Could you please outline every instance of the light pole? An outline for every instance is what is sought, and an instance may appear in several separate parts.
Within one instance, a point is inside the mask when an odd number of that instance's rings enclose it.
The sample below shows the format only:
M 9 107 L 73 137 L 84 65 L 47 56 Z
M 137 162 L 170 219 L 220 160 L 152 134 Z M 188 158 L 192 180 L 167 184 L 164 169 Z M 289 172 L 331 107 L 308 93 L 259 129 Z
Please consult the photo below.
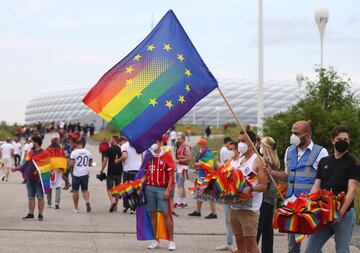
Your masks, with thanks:
M 257 105 L 257 113 L 258 135 L 262 137 L 262 129 L 264 114 L 264 105 L 263 84 L 263 0 L 259 0 L 258 3 L 258 84 Z
M 329 13 L 327 9 L 328 8 L 321 7 L 323 8 L 318 8 L 315 12 L 315 20 L 319 30 L 320 36 L 321 55 L 320 58 L 321 56 L 320 64 L 322 70 L 323 67 L 323 41 L 325 29 L 327 23 L 329 19 Z
M 301 90 L 301 86 L 304 79 L 304 78 L 303 74 L 299 73 L 296 75 L 296 79 L 298 84 L 298 91 L 300 95 Z
M 219 127 L 219 117 L 220 107 L 216 106 L 218 107 L 215 107 L 216 113 L 216 123 L 218 129 Z

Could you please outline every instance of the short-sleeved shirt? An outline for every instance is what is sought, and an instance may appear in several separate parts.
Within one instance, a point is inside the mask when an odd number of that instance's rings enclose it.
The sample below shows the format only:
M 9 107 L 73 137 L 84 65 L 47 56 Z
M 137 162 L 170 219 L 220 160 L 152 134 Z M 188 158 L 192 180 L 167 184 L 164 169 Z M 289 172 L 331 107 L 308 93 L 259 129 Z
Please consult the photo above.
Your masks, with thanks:
M 336 195 L 343 191 L 347 192 L 348 182 L 350 179 L 354 179 L 360 181 L 360 163 L 358 159 L 352 154 L 347 152 L 347 153 L 337 160 L 334 155 L 329 156 L 324 158 L 320 160 L 316 176 L 316 178 L 321 180 L 320 188 L 326 190 L 333 191 Z M 354 202 L 352 202 L 349 207 L 349 209 L 354 206 Z
M 107 167 L 108 173 L 106 174 L 111 175 L 121 175 L 122 173 L 123 168 L 122 163 L 119 163 L 115 164 L 115 159 L 116 159 L 120 158 L 122 154 L 121 149 L 119 146 L 120 145 L 111 145 L 107 150 L 105 153 L 105 157 L 109 158 L 108 159 L 108 169 Z
M 220 150 L 220 161 L 221 165 L 223 165 L 227 162 L 226 161 L 231 159 L 229 151 L 226 147 L 222 147 Z
M 15 142 L 15 141 L 12 143 L 14 151 L 14 155 L 19 155 L 21 150 L 21 144 L 19 142 Z
M 2 159 L 7 159 L 11 158 L 11 151 L 14 150 L 13 145 L 10 143 L 4 143 L 1 145 Z
M 127 158 L 123 163 L 123 170 L 127 172 L 128 171 L 138 171 L 141 166 L 142 162 L 142 155 L 137 153 L 134 147 L 130 146 L 129 142 L 125 142 L 121 147 L 122 152 L 127 152 Z
M 73 175 L 77 177 L 79 177 L 84 176 L 89 174 L 89 166 L 90 162 L 92 159 L 92 154 L 88 150 L 81 148 L 83 149 L 77 149 L 71 152 L 70 159 L 76 160 L 75 161 L 73 169 Z

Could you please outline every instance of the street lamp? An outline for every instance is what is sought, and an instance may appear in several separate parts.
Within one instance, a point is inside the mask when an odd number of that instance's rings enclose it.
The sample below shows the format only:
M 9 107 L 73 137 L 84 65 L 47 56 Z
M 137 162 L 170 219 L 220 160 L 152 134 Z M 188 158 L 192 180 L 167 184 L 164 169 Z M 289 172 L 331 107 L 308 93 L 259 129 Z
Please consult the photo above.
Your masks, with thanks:
M 302 82 L 304 81 L 304 77 L 303 74 L 299 73 L 296 75 L 297 84 L 298 82 L 298 91 L 300 94 Z
M 218 129 L 219 127 L 219 117 L 220 107 L 216 106 L 218 107 L 215 107 L 216 113 L 216 123 Z
M 258 79 L 257 110 L 258 136 L 262 136 L 262 129 L 264 114 L 264 105 L 263 84 L 263 0 L 259 0 L 258 3 Z
M 329 13 L 327 9 L 328 8 L 321 7 L 323 8 L 318 8 L 315 12 L 315 20 L 319 30 L 320 36 L 321 55 L 321 59 L 320 64 L 321 62 L 321 68 L 323 68 L 323 41 L 325 29 L 327 23 L 329 19 Z

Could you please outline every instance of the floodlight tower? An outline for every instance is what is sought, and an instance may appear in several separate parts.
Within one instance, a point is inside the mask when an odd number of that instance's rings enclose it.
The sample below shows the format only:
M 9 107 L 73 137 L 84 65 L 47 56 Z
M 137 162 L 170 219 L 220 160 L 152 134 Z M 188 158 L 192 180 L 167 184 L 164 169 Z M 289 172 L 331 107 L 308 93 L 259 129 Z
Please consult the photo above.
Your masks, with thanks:
M 325 29 L 327 23 L 329 19 L 329 12 L 327 8 L 321 7 L 322 8 L 318 8 L 315 12 L 315 20 L 319 30 L 320 36 L 320 41 L 321 51 L 320 55 L 321 59 L 320 60 L 320 65 L 322 69 L 323 67 L 323 41 Z

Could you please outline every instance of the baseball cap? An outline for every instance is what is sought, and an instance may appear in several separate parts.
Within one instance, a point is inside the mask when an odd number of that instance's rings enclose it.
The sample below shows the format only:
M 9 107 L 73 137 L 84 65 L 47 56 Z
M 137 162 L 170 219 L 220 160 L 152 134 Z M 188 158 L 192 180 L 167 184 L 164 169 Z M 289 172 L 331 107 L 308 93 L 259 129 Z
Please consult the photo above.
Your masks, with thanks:
M 207 140 L 203 139 L 201 139 L 196 143 L 199 145 L 208 145 L 208 144 Z

